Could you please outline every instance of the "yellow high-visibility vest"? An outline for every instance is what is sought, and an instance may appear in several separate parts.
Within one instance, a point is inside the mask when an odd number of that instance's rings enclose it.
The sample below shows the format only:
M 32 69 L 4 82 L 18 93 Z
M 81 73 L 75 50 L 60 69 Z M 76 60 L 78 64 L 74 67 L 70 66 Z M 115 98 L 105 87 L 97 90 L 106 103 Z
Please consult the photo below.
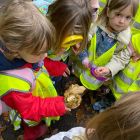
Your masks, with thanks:
M 8 94 L 8 92 L 13 91 L 17 91 L 22 92 L 26 94 L 28 92 L 33 92 L 31 93 L 35 96 L 38 96 L 42 98 L 50 97 L 54 97 L 57 96 L 57 93 L 49 76 L 46 69 L 45 68 L 41 68 L 38 72 L 34 72 L 29 68 L 22 68 L 24 69 L 10 70 L 0 72 L 0 84 L 1 86 L 0 91 L 0 95 L 3 96 L 4 94 Z M 21 123 L 21 117 L 18 115 L 16 119 L 17 120 L 15 120 L 15 116 L 12 115 L 14 114 L 17 114 L 17 112 L 15 113 L 12 111 L 10 119 L 13 120 L 14 118 L 15 122 L 13 122 L 15 125 L 15 129 L 19 128 L 19 126 L 16 125 Z M 48 118 L 44 118 L 47 123 L 48 127 L 51 123 L 51 120 L 59 120 L 59 117 L 46 117 Z M 25 120 L 27 121 L 29 126 L 35 125 L 38 123 L 34 121 Z
M 113 79 L 112 85 L 110 87 L 113 93 L 117 100 L 118 99 L 124 94 L 127 94 L 129 92 L 135 92 L 140 91 L 140 60 L 139 60 L 136 62 L 135 62 L 132 60 L 130 60 L 130 63 L 123 69 L 125 70 L 120 71 Z M 132 36 L 132 43 L 135 50 L 139 55 L 140 53 L 140 41 L 139 43 L 140 38 L 140 34 L 136 34 Z
M 106 52 L 101 55 L 102 56 L 97 57 L 96 52 L 96 34 L 95 34 L 92 39 L 91 42 L 91 44 L 88 51 L 89 55 L 89 60 L 91 64 L 91 65 L 102 66 L 103 66 L 109 62 L 109 61 L 112 57 L 116 48 L 117 44 L 116 42 L 107 52 Z M 93 76 L 91 74 L 89 69 L 86 69 L 80 76 L 80 80 L 83 85 L 87 88 L 91 90 L 95 90 L 99 88 L 103 83 L 103 82 L 98 80 Z

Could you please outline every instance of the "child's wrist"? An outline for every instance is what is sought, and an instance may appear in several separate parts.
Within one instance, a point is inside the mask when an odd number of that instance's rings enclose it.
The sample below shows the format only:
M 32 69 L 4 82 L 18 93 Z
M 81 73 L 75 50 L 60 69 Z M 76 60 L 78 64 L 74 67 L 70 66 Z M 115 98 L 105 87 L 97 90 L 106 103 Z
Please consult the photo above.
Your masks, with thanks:
M 88 64 L 89 66 L 89 61 L 87 57 L 82 61 L 82 64 L 87 66 Z
M 131 45 L 130 43 L 128 46 L 128 50 L 130 54 L 130 56 L 132 56 L 134 52 L 134 50 Z

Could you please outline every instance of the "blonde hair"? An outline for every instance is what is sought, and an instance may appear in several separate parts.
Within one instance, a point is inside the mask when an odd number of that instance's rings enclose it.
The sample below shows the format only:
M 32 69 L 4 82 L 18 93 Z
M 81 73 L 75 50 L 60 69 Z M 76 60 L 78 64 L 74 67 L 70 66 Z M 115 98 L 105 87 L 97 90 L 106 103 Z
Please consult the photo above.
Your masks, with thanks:
M 55 37 L 55 30 L 53 26 L 46 17 L 41 14 L 38 9 L 34 6 L 32 2 L 28 0 L 24 1 L 25 0 L 12 0 L 5 6 L 0 14 L 0 40 L 3 45 L 5 55 L 10 59 L 11 59 L 15 58 L 15 54 L 17 51 L 25 49 L 33 54 L 39 54 L 41 49 L 42 48 L 44 43 L 46 43 L 46 51 L 52 48 Z
M 88 138 L 88 140 L 136 140 L 140 139 L 140 109 L 139 105 L 140 99 L 140 93 L 131 93 L 129 94 L 118 101 L 110 108 L 94 117 L 94 118 L 90 120 L 87 126 L 87 130 L 92 128 L 95 129 L 95 132 L 90 134 L 87 134 Z
M 139 0 L 107 0 L 106 6 L 105 6 L 103 10 L 99 16 L 98 21 L 102 20 L 106 22 L 107 23 L 108 22 L 107 11 L 107 10 L 111 11 L 116 10 L 120 8 L 122 9 L 120 10 L 122 10 L 129 6 L 130 5 L 132 5 L 132 16 L 134 17 L 136 14 L 138 8 L 139 2 Z
M 64 39 L 69 35 L 76 34 L 80 34 L 82 35 L 84 39 L 81 46 L 82 46 L 81 49 L 87 46 L 88 38 L 88 31 L 91 24 L 92 18 L 90 2 L 87 0 L 56 0 L 53 4 L 49 6 L 49 16 L 52 23 L 55 26 L 56 30 L 56 39 L 57 37 L 56 44 L 56 50 L 60 50 L 58 49 L 61 48 L 61 45 Z

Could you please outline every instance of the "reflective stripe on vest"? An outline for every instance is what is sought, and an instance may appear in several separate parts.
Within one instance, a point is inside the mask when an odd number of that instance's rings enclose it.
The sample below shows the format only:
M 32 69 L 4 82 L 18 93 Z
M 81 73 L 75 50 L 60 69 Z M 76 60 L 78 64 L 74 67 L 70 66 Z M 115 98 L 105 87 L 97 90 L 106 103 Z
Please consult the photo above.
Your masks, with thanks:
M 114 89 L 117 89 L 115 90 L 121 94 L 123 94 L 123 90 L 115 83 L 113 83 Z
M 131 91 L 135 92 L 140 90 L 140 80 L 138 79 L 140 70 L 140 61 L 136 62 L 132 62 L 132 60 L 124 70 L 120 72 L 114 77 L 112 86 L 111 88 L 114 95 L 117 99 L 121 97 L 122 93 L 124 93 L 124 94 L 129 92 L 133 92 Z
M 6 75 L 1 73 L 0 76 L 0 86 L 1 84 L 0 92 L 0 96 L 4 96 L 2 95 L 6 94 L 11 91 L 16 91 L 25 92 L 25 93 L 30 91 L 31 87 L 31 84 L 28 84 L 30 83 L 22 79 L 16 78 L 18 77 L 13 77 L 9 75 Z
M 103 54 L 101 56 L 97 57 L 96 56 L 96 34 L 95 34 L 92 39 L 91 42 L 91 44 L 88 51 L 89 55 L 89 58 L 91 65 L 102 66 L 103 66 L 109 62 L 109 61 L 112 57 L 112 55 L 113 55 L 116 48 L 117 43 L 111 48 Z M 99 88 L 103 83 L 103 82 L 96 79 L 96 78 L 92 76 L 89 70 L 85 70 L 85 72 L 83 72 L 80 76 L 80 80 L 83 85 L 87 88 L 91 90 L 95 90 Z
M 37 122 L 29 120 L 24 119 L 25 123 L 28 124 L 29 127 L 35 126 L 39 124 L 39 122 Z
M 14 129 L 15 130 L 21 129 L 20 128 L 21 118 L 17 113 L 17 111 L 13 110 L 12 109 L 9 113 L 9 115 L 12 125 L 13 123 Z
M 95 90 L 99 88 L 103 83 L 103 82 L 98 80 L 92 76 L 91 77 L 90 71 L 85 71 L 87 72 L 83 72 L 80 76 L 80 80 L 83 85 L 87 88 L 91 90 Z
M 139 30 L 140 30 L 140 23 L 136 22 L 134 22 L 133 27 Z
M 113 80 L 113 83 L 111 87 L 110 87 L 112 91 L 112 92 L 114 95 L 116 99 L 118 99 L 124 94 L 128 93 L 128 90 L 130 86 L 133 82 L 133 80 L 127 77 L 126 76 L 126 75 L 121 73 L 120 75 L 120 73 L 116 76 L 115 77 Z
M 118 85 L 116 85 L 116 83 L 113 83 L 113 86 L 110 86 L 110 88 L 113 94 L 114 94 L 114 96 L 116 99 L 119 99 L 122 95 L 123 94 L 123 91 L 118 87 Z M 116 89 L 118 90 L 116 91 Z M 117 91 L 118 91 L 118 92 Z
M 131 83 L 132 85 L 133 79 L 129 78 L 124 74 L 126 73 L 120 72 L 119 75 L 121 80 L 123 80 L 126 84 L 130 85 Z
M 18 111 L 12 110 L 11 110 L 9 114 L 10 116 L 11 123 L 13 124 L 14 128 L 14 130 L 16 130 L 20 129 L 21 119 L 20 115 L 16 112 Z M 27 126 L 36 126 L 36 125 L 40 123 L 38 122 L 32 121 L 24 119 L 24 120 L 26 123 L 27 124 L 29 125 Z
M 106 4 L 100 1 L 99 4 L 101 8 L 104 8 Z
M 121 73 L 118 74 L 119 76 L 114 77 L 113 82 L 113 87 L 116 92 L 121 94 L 125 92 L 126 92 L 129 87 L 133 82 L 133 80 L 128 78 L 128 77 L 125 76 L 125 74 L 119 74 Z M 128 82 L 125 80 L 128 79 L 128 80 L 129 82 Z M 130 81 L 132 82 L 130 83 L 129 84 Z

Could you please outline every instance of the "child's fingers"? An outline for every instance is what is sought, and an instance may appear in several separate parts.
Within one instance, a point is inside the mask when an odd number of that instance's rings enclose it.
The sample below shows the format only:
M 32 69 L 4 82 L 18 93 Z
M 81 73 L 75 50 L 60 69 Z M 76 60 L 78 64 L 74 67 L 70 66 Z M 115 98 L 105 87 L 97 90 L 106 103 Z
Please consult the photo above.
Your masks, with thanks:
M 65 72 L 63 74 L 64 77 L 68 77 L 69 74 L 70 76 L 70 72 L 69 68 L 66 68 Z
M 66 107 L 65 106 L 65 110 L 70 112 L 72 110 L 70 108 Z
M 95 133 L 95 129 L 93 128 L 88 128 L 87 130 L 87 134 L 90 135 L 94 133 Z
M 79 49 L 81 46 L 80 42 L 79 44 L 78 42 L 76 45 L 72 47 L 73 52 L 77 55 L 79 53 Z
M 68 76 L 65 71 L 63 74 L 64 77 L 68 77 Z
M 104 71 L 104 68 L 100 67 L 99 67 L 95 70 L 99 73 Z
M 96 76 L 100 76 L 101 73 L 102 75 L 102 73 L 101 69 L 97 69 L 99 68 L 95 69 L 95 72 Z
M 69 75 L 70 75 L 70 71 L 69 68 L 66 68 L 65 72 Z
M 109 74 L 110 70 L 108 68 L 104 67 L 98 67 L 96 71 L 97 74 L 100 75 L 105 76 Z

